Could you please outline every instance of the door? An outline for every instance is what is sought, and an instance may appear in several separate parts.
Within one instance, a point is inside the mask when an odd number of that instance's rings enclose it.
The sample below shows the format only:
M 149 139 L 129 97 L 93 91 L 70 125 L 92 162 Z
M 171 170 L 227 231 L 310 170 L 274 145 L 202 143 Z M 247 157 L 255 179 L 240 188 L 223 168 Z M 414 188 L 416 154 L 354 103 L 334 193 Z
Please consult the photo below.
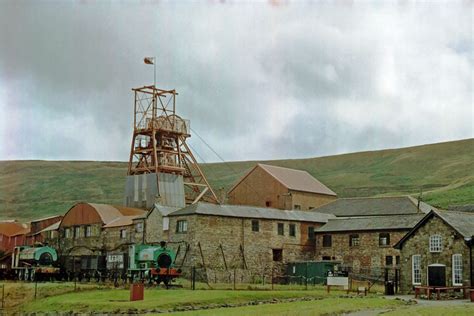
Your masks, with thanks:
M 446 267 L 443 265 L 432 265 L 428 266 L 428 285 L 431 286 L 445 287 L 446 285 Z

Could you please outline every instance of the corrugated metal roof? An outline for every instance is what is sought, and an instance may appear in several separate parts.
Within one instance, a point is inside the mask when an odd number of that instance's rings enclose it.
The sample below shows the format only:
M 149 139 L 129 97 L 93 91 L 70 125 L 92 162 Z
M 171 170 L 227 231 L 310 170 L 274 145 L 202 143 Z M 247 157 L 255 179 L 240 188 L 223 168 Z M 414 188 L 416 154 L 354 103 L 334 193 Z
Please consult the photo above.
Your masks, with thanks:
M 105 204 L 87 203 L 90 205 L 96 210 L 101 219 L 105 226 L 110 227 L 106 225 L 110 224 L 112 221 L 116 221 L 123 217 L 132 217 L 134 218 L 146 214 L 146 211 L 139 209 L 130 208 L 121 206 L 114 206 Z M 128 222 L 128 218 L 123 220 L 124 223 Z M 129 225 L 132 223 L 128 224 Z
M 262 164 L 257 164 L 275 178 L 286 187 L 291 190 L 299 191 L 316 193 L 328 195 L 336 196 L 336 193 L 331 190 L 307 172 L 302 170 L 291 169 L 282 167 L 268 165 Z
M 55 215 L 51 216 L 38 219 L 32 220 L 31 223 L 34 223 L 47 220 L 57 218 L 62 218 L 62 215 Z
M 49 226 L 38 232 L 39 233 L 50 231 L 53 231 L 58 230 L 60 225 L 61 221 L 59 221 Z
M 0 222 L 0 234 L 11 237 L 11 236 L 15 236 L 25 234 L 29 232 L 29 225 L 20 223 L 21 222 L 13 221 L 2 221 L 4 222 Z
M 124 226 L 128 226 L 133 224 L 133 219 L 134 219 L 140 216 L 123 216 L 115 219 L 103 226 L 104 228 L 117 227 Z
M 358 198 L 342 198 L 333 201 L 320 207 L 312 209 L 311 211 L 320 213 L 333 214 L 338 217 L 363 216 L 399 215 L 416 214 L 424 214 L 433 208 L 429 204 L 423 203 L 418 211 L 416 203 L 417 200 L 407 196 L 399 196 L 397 197 Z
M 391 230 L 404 229 L 408 230 L 414 227 L 424 216 L 424 214 L 413 214 L 415 215 L 395 216 L 380 216 L 358 217 L 347 217 L 334 219 L 330 219 L 327 223 L 318 229 L 317 232 L 330 232 L 353 231 L 382 230 Z
M 312 212 L 294 211 L 282 210 L 270 208 L 262 208 L 249 206 L 233 205 L 220 205 L 198 202 L 200 203 L 193 204 L 174 212 L 170 213 L 169 216 L 191 215 L 195 214 L 245 218 L 257 218 L 278 220 L 295 221 L 326 223 L 331 218 L 336 218 L 332 215 Z

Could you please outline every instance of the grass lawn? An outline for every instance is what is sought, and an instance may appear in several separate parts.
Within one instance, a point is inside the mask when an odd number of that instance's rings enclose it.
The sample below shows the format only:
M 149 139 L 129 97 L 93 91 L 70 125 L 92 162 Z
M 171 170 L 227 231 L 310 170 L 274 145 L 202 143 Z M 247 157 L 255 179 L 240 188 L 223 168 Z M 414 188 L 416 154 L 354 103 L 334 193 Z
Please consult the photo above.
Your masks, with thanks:
M 408 308 L 400 308 L 383 314 L 389 316 L 403 316 L 418 315 L 422 316 L 424 315 L 428 316 L 439 315 L 444 315 L 469 316 L 474 315 L 474 303 L 468 303 L 460 306 L 448 306 L 444 307 L 436 306 L 432 306 L 428 307 L 424 306 L 411 306 Z
M 389 300 L 375 297 L 365 298 L 356 298 L 328 298 L 320 300 L 287 303 L 269 304 L 254 306 L 249 306 L 233 308 L 222 308 L 210 310 L 203 310 L 168 314 L 171 315 L 227 315 L 231 316 L 246 315 L 329 315 L 333 314 L 337 315 L 348 312 L 373 309 L 391 309 L 404 305 L 403 301 Z
M 323 304 L 329 307 L 334 305 L 336 297 L 342 309 L 348 308 L 355 302 L 355 309 L 368 308 L 377 308 L 381 304 L 400 304 L 373 297 L 363 299 L 343 298 L 339 297 L 345 295 L 345 291 L 333 291 L 329 294 L 322 288 L 305 291 L 297 290 L 263 291 L 255 291 L 243 290 L 239 291 L 225 290 L 198 290 L 194 291 L 183 289 L 164 290 L 160 289 L 145 289 L 145 301 L 135 302 L 129 302 L 129 291 L 122 289 L 108 289 L 74 292 L 44 298 L 26 303 L 20 308 L 24 312 L 44 312 L 63 311 L 86 312 L 114 312 L 134 310 L 151 312 L 156 311 L 166 311 L 181 308 L 185 306 L 191 307 L 202 306 L 217 307 L 221 304 L 242 304 L 261 301 L 280 300 L 304 297 L 314 299 L 325 299 L 317 300 L 318 304 L 329 299 L 334 300 Z M 316 300 L 311 302 L 298 302 L 298 304 L 307 303 L 315 304 Z M 282 306 L 290 303 L 281 303 Z

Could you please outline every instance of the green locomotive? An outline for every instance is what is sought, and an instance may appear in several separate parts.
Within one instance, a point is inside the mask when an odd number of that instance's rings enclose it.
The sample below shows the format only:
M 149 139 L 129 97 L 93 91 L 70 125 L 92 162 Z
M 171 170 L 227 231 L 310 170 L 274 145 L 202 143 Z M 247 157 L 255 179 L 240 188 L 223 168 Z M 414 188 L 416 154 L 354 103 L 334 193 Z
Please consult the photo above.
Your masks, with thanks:
M 166 247 L 166 242 L 161 242 L 159 246 L 141 244 L 135 245 L 131 245 L 129 248 L 129 268 L 128 270 L 129 278 L 133 281 L 137 279 L 147 280 L 151 283 L 155 282 L 159 285 L 162 281 L 166 286 L 174 279 L 181 275 L 181 270 L 176 268 L 175 264 L 176 254 L 172 249 Z
M 39 246 L 35 247 L 27 246 L 19 246 L 14 248 L 12 256 L 12 267 L 14 271 L 16 271 L 17 278 L 21 280 L 30 280 L 32 281 L 50 277 L 55 277 L 59 274 L 60 268 L 56 266 L 58 259 L 57 253 L 55 249 L 47 246 Z

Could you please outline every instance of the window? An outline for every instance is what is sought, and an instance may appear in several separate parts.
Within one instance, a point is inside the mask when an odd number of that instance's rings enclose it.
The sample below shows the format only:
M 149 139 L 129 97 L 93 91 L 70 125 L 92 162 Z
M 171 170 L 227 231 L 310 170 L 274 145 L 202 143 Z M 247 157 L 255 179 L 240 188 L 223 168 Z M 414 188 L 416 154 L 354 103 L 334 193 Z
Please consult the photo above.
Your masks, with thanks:
M 67 238 L 71 238 L 71 232 L 70 228 L 66 228 L 64 231 L 64 237 Z
M 452 257 L 453 285 L 459 285 L 457 286 L 463 285 L 462 278 L 462 270 L 463 266 L 462 259 L 462 255 L 460 254 L 454 254 Z
M 187 221 L 185 220 L 179 220 L 177 221 L 176 232 L 179 233 L 186 233 L 187 231 Z
M 283 257 L 282 249 L 272 249 L 273 259 L 273 261 L 282 261 Z
M 85 237 L 91 237 L 92 235 L 92 229 L 90 228 L 93 228 L 89 225 L 90 226 L 86 226 L 85 231 Z
M 412 258 L 412 282 L 414 285 L 418 285 L 421 284 L 421 255 L 413 255 Z
M 121 229 L 120 232 L 120 238 L 122 239 L 126 239 L 127 235 L 127 230 L 125 229 Z
M 429 246 L 430 252 L 441 252 L 442 248 L 442 244 L 441 235 L 432 235 L 431 237 L 430 235 Z
M 164 231 L 169 230 L 169 217 L 163 217 L 163 229 Z
M 315 232 L 314 234 L 315 228 L 313 226 L 309 226 L 308 229 L 308 239 L 310 240 L 314 240 L 315 238 Z
M 315 207 L 313 206 L 309 206 L 308 209 L 309 210 L 313 209 Z
M 349 246 L 353 247 L 355 246 L 359 246 L 360 242 L 359 235 L 357 234 L 353 234 L 349 236 Z
M 388 266 L 392 266 L 393 264 L 393 256 L 386 256 L 385 259 L 385 265 Z
M 388 233 L 380 233 L 379 236 L 379 246 L 389 246 L 390 244 L 390 234 Z
M 259 221 L 257 220 L 252 220 L 251 224 L 252 226 L 252 231 L 254 232 L 258 232 L 259 230 Z
M 282 223 L 278 223 L 277 228 L 278 235 L 284 235 L 284 224 Z
M 294 210 L 301 210 L 301 205 L 299 205 L 295 204 L 294 206 Z
M 323 255 L 322 260 L 327 261 L 331 260 L 331 257 L 329 256 L 324 256 Z
M 296 228 L 295 224 L 289 224 L 289 236 L 294 237 L 296 236 Z
M 323 235 L 323 247 L 332 247 L 332 235 Z
M 266 207 L 271 207 L 271 201 L 266 201 L 266 203 L 265 201 Z
M 74 226 L 74 238 L 79 238 L 84 236 L 81 236 L 81 228 L 80 226 L 76 226 L 75 228 Z
M 396 256 L 396 265 L 399 266 L 400 264 L 400 256 Z
M 137 224 L 136 222 L 135 228 L 136 232 L 141 233 L 143 232 L 143 224 L 142 222 L 138 222 Z

